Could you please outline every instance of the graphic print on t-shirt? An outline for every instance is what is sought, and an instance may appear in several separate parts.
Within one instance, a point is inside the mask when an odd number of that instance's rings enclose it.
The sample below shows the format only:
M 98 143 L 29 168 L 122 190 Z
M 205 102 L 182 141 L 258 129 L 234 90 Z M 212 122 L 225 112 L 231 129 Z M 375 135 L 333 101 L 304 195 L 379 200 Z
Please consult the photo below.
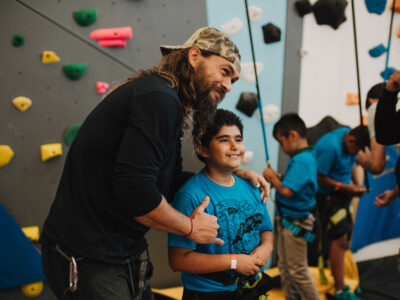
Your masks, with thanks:
M 249 254 L 258 246 L 259 242 L 260 232 L 259 232 L 263 219 L 263 215 L 260 209 L 257 208 L 256 204 L 246 200 L 226 199 L 218 202 L 215 207 L 216 213 L 220 227 L 218 234 L 218 237 L 224 240 L 229 249 L 229 253 L 238 253 Z

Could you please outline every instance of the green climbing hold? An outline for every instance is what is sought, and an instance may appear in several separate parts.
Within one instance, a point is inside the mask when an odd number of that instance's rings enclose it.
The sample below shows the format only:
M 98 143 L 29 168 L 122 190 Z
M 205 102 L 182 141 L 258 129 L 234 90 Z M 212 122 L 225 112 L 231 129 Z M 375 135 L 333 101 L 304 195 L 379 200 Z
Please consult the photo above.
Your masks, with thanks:
M 97 9 L 85 9 L 83 10 L 78 10 L 73 12 L 73 15 L 75 20 L 79 25 L 84 26 L 88 26 L 94 23 L 97 19 Z
M 65 64 L 63 67 L 64 72 L 68 78 L 75 80 L 76 80 L 82 77 L 86 70 L 88 66 L 88 64 L 86 63 L 75 63 L 71 64 Z
M 65 130 L 64 137 L 64 141 L 67 146 L 70 146 L 74 140 L 82 124 L 83 123 L 78 123 L 72 125 Z
M 24 36 L 20 34 L 17 34 L 13 36 L 12 41 L 12 45 L 15 47 L 19 47 L 23 45 L 24 43 Z

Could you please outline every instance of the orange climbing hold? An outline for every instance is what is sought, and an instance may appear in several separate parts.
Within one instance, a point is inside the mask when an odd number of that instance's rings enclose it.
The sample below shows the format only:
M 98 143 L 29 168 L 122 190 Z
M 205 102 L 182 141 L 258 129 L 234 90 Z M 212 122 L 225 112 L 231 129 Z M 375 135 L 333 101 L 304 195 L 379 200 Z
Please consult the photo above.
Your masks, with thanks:
M 359 98 L 358 93 L 347 93 L 346 104 L 347 105 L 357 105 L 359 102 Z

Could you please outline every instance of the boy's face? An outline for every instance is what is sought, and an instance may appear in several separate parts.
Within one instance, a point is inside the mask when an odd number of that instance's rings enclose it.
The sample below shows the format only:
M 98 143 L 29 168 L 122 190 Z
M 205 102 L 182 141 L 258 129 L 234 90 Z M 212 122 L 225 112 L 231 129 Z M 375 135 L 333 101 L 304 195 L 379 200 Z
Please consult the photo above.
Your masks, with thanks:
M 353 136 L 349 134 L 349 132 L 348 131 L 345 135 L 344 140 L 344 145 L 346 152 L 352 155 L 356 155 L 361 149 L 361 147 L 357 144 L 356 137 Z
M 283 152 L 290 156 L 295 153 L 298 149 L 297 150 L 297 145 L 295 142 L 295 134 L 296 132 L 292 130 L 289 133 L 288 137 L 286 137 L 278 132 L 276 135 L 276 138 L 280 145 Z
M 200 150 L 199 154 L 205 158 L 206 158 L 208 167 L 213 167 L 220 170 L 225 170 L 232 171 L 239 167 L 244 155 L 245 151 L 245 147 L 243 143 L 242 136 L 238 127 L 236 126 L 223 126 L 220 130 L 211 140 L 208 148 L 203 146 Z

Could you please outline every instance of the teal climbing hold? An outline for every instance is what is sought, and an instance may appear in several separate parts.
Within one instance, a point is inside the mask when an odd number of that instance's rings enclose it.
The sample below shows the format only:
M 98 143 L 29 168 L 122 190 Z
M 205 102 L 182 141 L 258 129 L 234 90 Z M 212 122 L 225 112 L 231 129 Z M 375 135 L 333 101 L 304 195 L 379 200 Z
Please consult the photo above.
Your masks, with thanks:
M 65 130 L 64 137 L 64 141 L 67 146 L 70 146 L 74 140 L 82 124 L 83 123 L 77 123 L 70 126 Z
M 17 34 L 13 36 L 12 41 L 12 45 L 15 47 L 19 47 L 23 45 L 25 40 L 24 41 L 24 36 L 20 34 Z
M 84 74 L 88 66 L 88 64 L 86 63 L 74 63 L 70 64 L 65 64 L 63 67 L 64 72 L 68 78 L 75 80 L 76 80 L 82 77 Z
M 78 10 L 73 12 L 73 15 L 75 20 L 79 25 L 84 26 L 88 26 L 94 23 L 97 19 L 97 9 L 85 9 L 83 10 Z

